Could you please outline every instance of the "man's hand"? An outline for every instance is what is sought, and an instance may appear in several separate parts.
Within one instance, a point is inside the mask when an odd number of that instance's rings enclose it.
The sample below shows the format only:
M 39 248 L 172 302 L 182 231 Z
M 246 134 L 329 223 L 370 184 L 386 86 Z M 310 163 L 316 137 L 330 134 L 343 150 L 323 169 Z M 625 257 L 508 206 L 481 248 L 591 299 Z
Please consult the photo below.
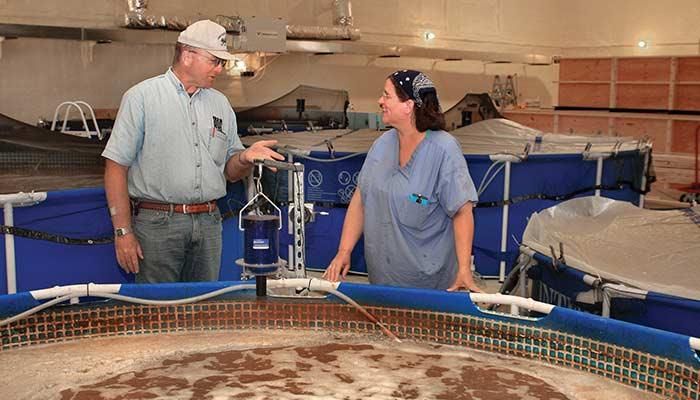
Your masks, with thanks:
M 284 161 L 285 157 L 270 148 L 277 144 L 277 140 L 262 140 L 256 142 L 240 154 L 241 160 L 244 163 L 251 165 L 253 164 L 255 160 L 271 160 Z
M 139 259 L 143 259 L 143 253 L 140 245 L 136 237 L 132 232 L 123 236 L 119 236 L 115 238 L 115 245 L 117 260 L 121 268 L 125 270 L 128 273 L 139 273 Z

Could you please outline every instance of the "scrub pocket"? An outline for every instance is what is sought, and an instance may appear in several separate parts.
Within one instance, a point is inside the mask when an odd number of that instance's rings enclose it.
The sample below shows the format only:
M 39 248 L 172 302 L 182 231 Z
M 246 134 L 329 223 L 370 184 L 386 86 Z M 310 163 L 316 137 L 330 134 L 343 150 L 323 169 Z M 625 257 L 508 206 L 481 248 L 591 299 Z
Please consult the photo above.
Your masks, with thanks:
M 398 219 L 401 224 L 411 228 L 418 229 L 422 228 L 438 205 L 437 201 L 425 198 L 420 199 L 416 199 L 416 196 L 411 195 L 398 200 L 399 204 L 397 205 L 398 215 Z

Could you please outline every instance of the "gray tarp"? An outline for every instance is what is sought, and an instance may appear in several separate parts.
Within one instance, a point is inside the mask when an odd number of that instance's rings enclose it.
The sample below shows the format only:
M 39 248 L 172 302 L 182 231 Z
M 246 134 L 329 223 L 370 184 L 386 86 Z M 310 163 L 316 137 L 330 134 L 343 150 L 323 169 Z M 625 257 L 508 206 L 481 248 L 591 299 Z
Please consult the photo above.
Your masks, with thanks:
M 668 294 L 689 299 L 700 300 L 700 274 L 696 274 L 700 268 L 700 207 L 681 210 L 653 210 L 641 209 L 629 203 L 600 197 L 584 197 L 570 200 L 536 213 L 532 214 L 523 236 L 523 244 L 545 255 L 551 255 L 550 244 L 558 251 L 560 242 L 564 244 L 564 252 L 567 265 L 594 276 L 599 276 L 608 280 L 645 290 Z

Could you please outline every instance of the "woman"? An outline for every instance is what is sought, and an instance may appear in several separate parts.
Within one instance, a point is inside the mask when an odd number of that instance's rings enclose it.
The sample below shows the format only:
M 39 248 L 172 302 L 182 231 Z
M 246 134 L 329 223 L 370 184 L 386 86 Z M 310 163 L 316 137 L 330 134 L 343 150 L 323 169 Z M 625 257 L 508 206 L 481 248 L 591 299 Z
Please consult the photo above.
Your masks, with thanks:
M 474 227 L 472 207 L 477 195 L 459 144 L 456 139 L 444 131 L 445 124 L 434 84 L 421 71 L 403 70 L 390 75 L 385 82 L 383 94 L 378 101 L 382 111 L 382 122 L 393 127 L 374 142 L 367 156 L 359 177 L 359 184 L 350 202 L 344 224 L 338 252 L 323 276 L 333 282 L 345 277 L 350 267 L 350 253 L 364 232 L 365 255 L 370 283 L 397 286 L 429 288 L 454 291 L 463 288 L 480 293 L 473 279 L 470 267 Z

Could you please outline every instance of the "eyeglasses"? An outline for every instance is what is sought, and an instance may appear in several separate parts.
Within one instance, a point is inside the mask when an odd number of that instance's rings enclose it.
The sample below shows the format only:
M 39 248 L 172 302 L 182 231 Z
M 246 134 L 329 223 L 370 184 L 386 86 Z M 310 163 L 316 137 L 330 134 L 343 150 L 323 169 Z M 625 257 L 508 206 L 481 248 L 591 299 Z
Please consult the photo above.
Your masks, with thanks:
M 224 68 L 226 68 L 228 64 L 228 60 L 225 60 L 217 57 L 213 58 L 208 57 L 196 51 L 187 49 L 189 50 L 185 50 L 187 51 L 195 54 L 207 60 L 208 63 L 212 65 L 212 67 L 216 67 L 216 66 L 220 65 Z

